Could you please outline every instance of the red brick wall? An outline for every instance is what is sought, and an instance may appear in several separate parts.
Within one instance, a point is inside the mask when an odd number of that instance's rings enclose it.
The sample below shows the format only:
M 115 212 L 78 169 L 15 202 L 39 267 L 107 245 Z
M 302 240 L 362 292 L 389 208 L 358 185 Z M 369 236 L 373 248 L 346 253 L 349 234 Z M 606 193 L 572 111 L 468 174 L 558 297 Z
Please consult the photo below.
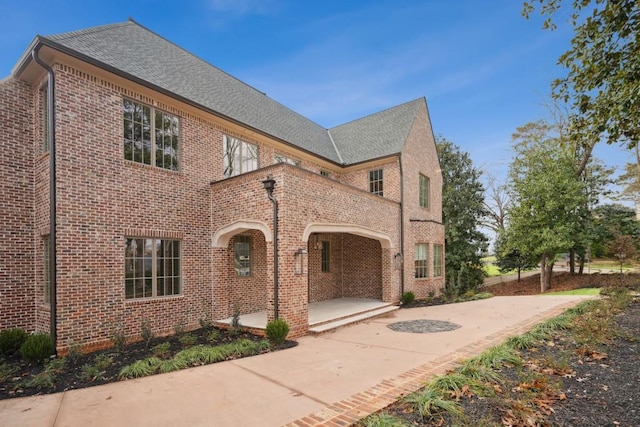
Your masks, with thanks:
M 382 254 L 380 242 L 359 236 L 348 234 L 344 234 L 343 239 L 344 274 L 343 279 L 343 297 L 363 298 L 382 299 Z
M 273 281 L 268 279 L 267 272 L 267 255 L 265 238 L 261 231 L 252 230 L 243 233 L 240 235 L 251 237 L 251 251 L 252 273 L 250 277 L 237 276 L 234 265 L 234 249 L 235 237 L 230 240 L 231 250 L 227 251 L 228 255 L 225 264 L 228 270 L 227 278 L 224 282 L 220 280 L 219 285 L 226 289 L 226 294 L 223 298 L 228 302 L 229 308 L 226 317 L 232 316 L 236 302 L 242 315 L 267 310 L 267 287 L 272 286 Z M 214 302 L 219 304 L 223 299 Z
M 308 278 L 309 284 L 309 302 L 316 302 L 343 297 L 343 265 L 342 261 L 343 257 L 343 247 L 342 249 L 343 238 L 343 234 L 314 233 L 309 242 L 308 256 L 309 272 Z M 321 267 L 322 253 L 322 241 L 328 241 L 330 246 L 330 257 L 329 261 L 330 267 L 330 272 L 323 272 Z
M 0 81 L 0 127 L 2 135 L 0 139 L 0 148 L 3 154 L 0 165 L 0 222 L 2 241 L 0 248 L 0 330 L 17 327 L 32 331 L 35 326 L 35 292 L 34 276 L 35 258 L 33 241 L 34 231 L 34 176 L 33 115 L 34 111 L 31 86 L 11 78 Z
M 442 223 L 442 176 L 440 170 L 435 143 L 427 110 L 423 107 L 419 112 L 405 144 L 402 155 L 404 184 L 404 197 L 403 201 L 405 234 L 404 257 L 405 291 L 413 291 L 418 298 L 426 297 L 431 290 L 438 292 L 444 285 L 444 267 L 442 277 L 433 277 L 433 243 L 444 245 L 444 227 Z M 416 243 L 429 243 L 429 277 L 424 279 L 415 279 L 414 256 L 414 249 Z M 419 173 L 430 178 L 430 208 L 422 208 L 419 203 Z
M 400 200 L 400 173 L 399 162 L 397 158 L 393 158 L 388 161 L 374 166 L 364 165 L 357 170 L 338 175 L 337 179 L 341 182 L 352 185 L 369 192 L 369 172 L 373 170 L 383 169 L 383 196 L 388 199 L 399 202 Z

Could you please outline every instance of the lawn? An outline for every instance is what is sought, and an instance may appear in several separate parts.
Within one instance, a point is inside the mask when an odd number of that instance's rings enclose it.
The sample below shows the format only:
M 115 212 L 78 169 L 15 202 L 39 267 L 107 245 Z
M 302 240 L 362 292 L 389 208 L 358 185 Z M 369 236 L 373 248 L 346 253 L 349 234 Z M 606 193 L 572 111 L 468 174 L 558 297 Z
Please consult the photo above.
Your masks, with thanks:
M 599 295 L 600 293 L 600 288 L 580 288 L 582 289 L 577 289 L 565 291 L 553 292 L 546 293 L 543 295 Z

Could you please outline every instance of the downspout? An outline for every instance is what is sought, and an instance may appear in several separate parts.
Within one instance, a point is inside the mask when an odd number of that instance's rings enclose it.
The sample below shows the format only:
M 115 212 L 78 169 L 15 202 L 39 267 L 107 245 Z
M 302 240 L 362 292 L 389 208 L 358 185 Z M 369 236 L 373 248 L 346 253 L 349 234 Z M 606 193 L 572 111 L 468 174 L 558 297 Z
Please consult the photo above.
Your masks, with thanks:
M 404 271 L 405 267 L 404 256 L 405 258 L 404 247 L 404 190 L 403 192 L 404 183 L 402 161 L 402 154 L 400 154 L 399 159 L 400 183 L 400 248 L 401 257 L 400 280 L 400 294 L 401 298 L 404 293 L 405 285 L 405 273 Z
M 56 207 L 57 203 L 56 190 L 56 158 L 55 117 L 55 76 L 52 68 L 38 57 L 38 52 L 42 45 L 38 45 L 32 52 L 32 57 L 35 62 L 47 71 L 48 75 L 47 95 L 48 107 L 47 129 L 49 141 L 49 166 L 50 172 L 49 176 L 50 206 L 49 214 L 50 232 L 49 240 L 50 244 L 49 259 L 50 293 L 50 334 L 53 340 L 55 348 L 57 348 L 57 279 L 56 249 L 57 245 L 56 232 Z
M 279 298 L 278 275 L 278 201 L 273 195 L 273 190 L 275 186 L 275 181 L 270 176 L 267 180 L 263 181 L 264 186 L 267 191 L 268 197 L 271 201 L 273 205 L 273 222 L 274 262 L 274 315 L 275 319 L 279 319 Z

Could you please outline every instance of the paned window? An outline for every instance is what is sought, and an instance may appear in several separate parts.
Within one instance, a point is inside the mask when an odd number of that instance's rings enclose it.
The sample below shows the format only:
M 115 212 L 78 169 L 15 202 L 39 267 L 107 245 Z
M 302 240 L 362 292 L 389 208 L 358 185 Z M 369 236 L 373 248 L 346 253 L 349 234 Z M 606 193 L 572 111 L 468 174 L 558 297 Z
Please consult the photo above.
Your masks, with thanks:
M 300 161 L 287 157 L 283 155 L 279 154 L 275 153 L 277 154 L 274 154 L 274 163 L 285 163 L 290 164 L 296 166 L 300 166 Z
M 415 247 L 415 254 L 414 258 L 415 262 L 415 278 L 428 278 L 428 244 L 416 244 Z
M 42 114 L 41 119 L 42 150 L 47 153 L 50 149 L 49 134 L 49 101 L 48 82 L 40 89 L 40 101 Z
M 425 208 L 429 208 L 429 201 L 430 179 L 420 173 L 419 178 L 419 200 L 420 206 Z
M 124 98 L 123 107 L 124 135 L 124 156 L 126 160 L 151 165 L 170 170 L 178 170 L 179 138 L 179 121 L 177 117 L 149 106 Z
M 330 242 L 328 241 L 322 241 L 321 256 L 321 271 L 324 272 L 330 272 Z
M 329 171 L 325 170 L 320 169 L 322 170 L 320 170 L 320 175 L 325 177 L 329 177 L 330 175 Z
M 370 192 L 376 195 L 383 196 L 383 169 L 377 169 L 369 172 L 369 188 Z
M 180 241 L 149 238 L 127 238 L 125 249 L 125 298 L 130 299 L 158 297 L 176 295 L 181 294 L 181 266 Z
M 49 236 L 43 236 L 43 259 L 42 266 L 43 264 L 44 303 L 49 304 L 51 300 L 51 287 L 50 264 L 51 242 Z
M 236 275 L 246 277 L 251 276 L 252 271 L 251 254 L 251 236 L 236 236 L 234 245 L 235 265 Z
M 433 261 L 434 259 L 433 273 L 434 277 L 441 277 L 443 274 L 443 245 L 435 244 L 433 248 Z
M 258 147 L 255 145 L 236 138 L 224 135 L 224 158 L 223 162 L 224 170 L 224 176 L 229 177 L 252 171 L 258 169 Z

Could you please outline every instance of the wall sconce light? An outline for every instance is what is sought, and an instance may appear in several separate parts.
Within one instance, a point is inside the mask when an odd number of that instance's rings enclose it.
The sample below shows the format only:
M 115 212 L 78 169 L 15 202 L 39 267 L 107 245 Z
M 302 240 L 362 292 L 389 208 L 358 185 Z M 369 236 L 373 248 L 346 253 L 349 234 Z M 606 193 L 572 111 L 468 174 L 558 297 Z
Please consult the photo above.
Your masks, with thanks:
M 394 266 L 395 270 L 401 270 L 402 268 L 403 262 L 402 253 L 398 253 L 394 255 Z
M 295 256 L 294 273 L 297 275 L 307 274 L 308 270 L 308 250 L 300 248 L 295 252 Z

